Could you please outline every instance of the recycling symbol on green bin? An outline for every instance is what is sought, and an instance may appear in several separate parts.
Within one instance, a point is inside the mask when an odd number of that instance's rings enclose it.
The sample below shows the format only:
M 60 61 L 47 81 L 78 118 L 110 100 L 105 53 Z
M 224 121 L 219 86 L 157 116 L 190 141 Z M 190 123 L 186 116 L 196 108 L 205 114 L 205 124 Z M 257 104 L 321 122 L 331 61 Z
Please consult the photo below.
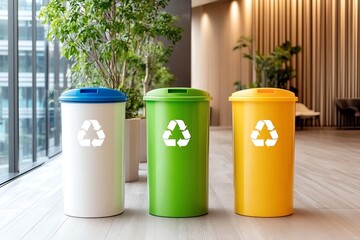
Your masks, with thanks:
M 266 145 L 268 147 L 270 147 L 275 146 L 278 139 L 278 134 L 271 120 L 259 120 L 256 125 L 255 130 L 253 130 L 250 137 L 253 143 L 256 147 L 262 147 Z M 258 132 L 262 131 L 262 130 L 265 125 L 266 125 L 268 131 L 269 131 L 271 138 L 265 139 L 267 140 L 262 139 L 258 139 L 258 136 L 261 134 Z
M 97 120 L 85 120 L 82 125 L 81 129 L 78 132 L 78 136 L 77 134 L 78 141 L 81 146 L 90 147 L 91 145 L 94 147 L 98 147 L 102 145 L 105 139 L 105 134 Z M 85 138 L 87 132 L 92 124 L 93 128 L 96 132 L 97 138 L 91 139 L 89 139 Z
M 171 120 L 168 125 L 167 128 L 169 130 L 165 130 L 163 134 L 163 140 L 166 146 L 171 147 L 175 147 L 177 144 L 179 147 L 183 147 L 187 146 L 190 140 L 191 136 L 188 130 L 186 129 L 187 127 L 184 122 L 183 120 Z M 182 132 L 182 137 L 184 137 L 177 140 L 178 139 L 171 139 L 172 132 L 175 128 L 177 124 Z

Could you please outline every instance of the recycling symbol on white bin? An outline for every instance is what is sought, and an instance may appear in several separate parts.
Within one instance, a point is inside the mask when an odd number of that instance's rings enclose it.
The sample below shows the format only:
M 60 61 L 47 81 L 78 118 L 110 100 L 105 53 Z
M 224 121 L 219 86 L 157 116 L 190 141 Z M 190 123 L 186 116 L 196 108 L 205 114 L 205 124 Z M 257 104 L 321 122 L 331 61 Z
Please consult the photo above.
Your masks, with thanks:
M 259 120 L 256 125 L 256 130 L 253 130 L 251 134 L 251 139 L 255 146 L 260 147 L 264 146 L 265 145 L 268 147 L 276 146 L 275 145 L 278 139 L 278 135 L 273 124 L 271 120 Z M 262 130 L 265 124 L 271 136 L 271 139 L 266 139 L 266 141 L 263 139 L 258 139 L 258 137 L 260 134 L 259 132 Z
M 92 145 L 94 147 L 98 147 L 102 145 L 105 139 L 105 134 L 97 120 L 85 120 L 82 125 L 81 129 L 79 131 L 77 136 L 79 144 L 82 146 L 89 147 Z M 94 130 L 96 131 L 97 137 L 98 138 L 91 139 L 93 140 L 84 138 L 86 135 L 86 133 L 89 129 L 92 124 Z
M 184 122 L 183 120 L 171 120 L 169 123 L 167 129 L 169 130 L 165 130 L 163 134 L 163 140 L 166 146 L 175 147 L 177 143 L 178 147 L 182 147 L 187 146 L 189 142 L 191 137 L 189 131 L 186 129 L 187 127 Z M 175 128 L 177 124 L 182 132 L 182 134 L 183 138 L 178 139 L 180 140 L 173 139 L 169 139 L 172 134 L 172 132 Z

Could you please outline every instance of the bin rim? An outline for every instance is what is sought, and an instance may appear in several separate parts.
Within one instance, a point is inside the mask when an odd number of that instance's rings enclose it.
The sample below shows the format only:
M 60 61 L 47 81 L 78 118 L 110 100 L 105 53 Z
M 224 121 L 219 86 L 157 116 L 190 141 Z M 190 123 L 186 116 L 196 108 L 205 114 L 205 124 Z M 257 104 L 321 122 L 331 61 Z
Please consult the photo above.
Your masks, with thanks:
M 73 89 L 63 92 L 59 98 L 60 103 L 61 102 L 68 103 L 106 103 L 125 102 L 129 99 L 128 98 L 125 93 L 121 91 L 113 89 L 105 88 L 93 87 L 89 87 L 87 88 L 77 88 Z
M 298 101 L 298 99 L 293 92 L 284 89 L 276 88 L 250 88 L 252 89 L 247 89 L 238 91 L 233 93 L 229 98 L 229 101 L 235 102 L 239 101 L 240 102 L 294 102 Z
M 169 88 L 161 88 L 152 90 L 147 93 L 143 98 L 145 101 L 161 101 L 178 102 L 178 101 L 182 102 L 197 101 L 199 102 L 204 101 L 208 101 L 212 100 L 212 98 L 209 93 L 203 90 L 194 88 L 176 87 L 173 87 Z

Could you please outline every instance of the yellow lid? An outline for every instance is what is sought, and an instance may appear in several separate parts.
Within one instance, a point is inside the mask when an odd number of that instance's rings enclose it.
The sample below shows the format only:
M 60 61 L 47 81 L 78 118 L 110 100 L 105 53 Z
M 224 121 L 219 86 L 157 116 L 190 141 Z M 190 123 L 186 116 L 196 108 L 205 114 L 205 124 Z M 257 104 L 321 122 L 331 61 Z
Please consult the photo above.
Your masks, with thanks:
M 297 101 L 298 99 L 293 92 L 286 90 L 278 88 L 250 88 L 252 89 L 247 89 L 239 91 L 234 93 L 229 97 L 229 101 L 269 101 L 273 102 L 292 101 Z

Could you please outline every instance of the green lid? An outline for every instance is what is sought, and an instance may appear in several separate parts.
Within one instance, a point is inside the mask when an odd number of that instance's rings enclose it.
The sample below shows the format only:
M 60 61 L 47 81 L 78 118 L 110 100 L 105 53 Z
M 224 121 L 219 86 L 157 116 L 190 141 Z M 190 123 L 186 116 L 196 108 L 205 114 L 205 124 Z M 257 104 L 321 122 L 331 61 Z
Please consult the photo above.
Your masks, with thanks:
M 298 100 L 298 99 L 293 92 L 286 90 L 278 88 L 250 88 L 252 89 L 247 89 L 239 91 L 234 93 L 229 97 L 229 101 L 256 101 L 256 102 L 260 101 L 275 102 L 292 101 L 294 102 Z
M 202 90 L 191 88 L 181 88 L 177 87 L 179 88 L 161 88 L 150 91 L 144 96 L 144 100 L 147 101 L 208 101 L 212 100 L 212 98 L 208 92 Z

